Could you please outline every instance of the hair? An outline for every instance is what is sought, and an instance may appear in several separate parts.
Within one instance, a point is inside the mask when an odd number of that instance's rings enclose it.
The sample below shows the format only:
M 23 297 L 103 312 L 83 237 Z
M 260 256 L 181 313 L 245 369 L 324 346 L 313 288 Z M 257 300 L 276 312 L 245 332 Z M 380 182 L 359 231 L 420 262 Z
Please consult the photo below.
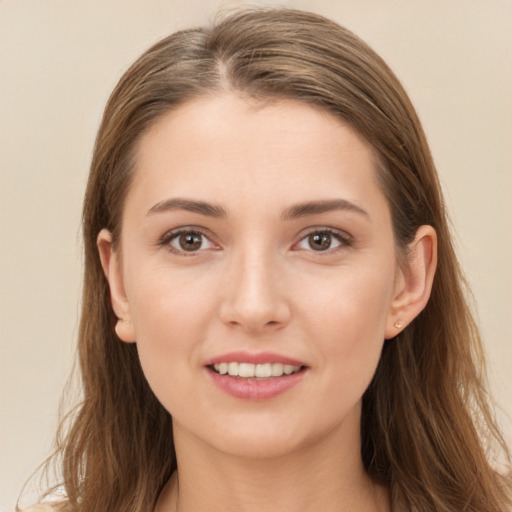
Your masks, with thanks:
M 436 169 L 419 119 L 402 86 L 385 62 L 353 33 L 318 15 L 291 9 L 249 9 L 237 10 L 208 27 L 179 31 L 153 45 L 125 73 L 109 98 L 96 140 L 83 209 L 85 260 L 82 310 L 78 347 L 83 392 L 82 401 L 63 424 L 56 448 L 66 495 L 63 510 L 85 512 L 104 511 L 152 512 L 161 489 L 176 469 L 171 416 L 153 395 L 140 366 L 136 344 L 121 343 L 113 330 L 116 322 L 96 244 L 98 233 L 105 227 L 112 232 L 114 248 L 119 241 L 124 201 L 133 176 L 139 139 L 161 117 L 187 101 L 201 96 L 231 93 L 263 100 L 293 99 L 323 110 L 345 121 L 370 142 L 377 156 L 377 177 L 390 206 L 397 254 L 403 255 L 420 225 L 433 225 L 438 237 L 438 265 L 430 300 L 421 314 L 397 337 L 386 342 L 377 371 L 363 398 L 361 426 L 363 463 L 372 480 L 390 487 L 395 503 L 410 510 L 444 512 L 503 512 L 512 506 L 510 479 L 496 469 L 494 456 L 499 452 L 508 465 L 511 458 L 495 421 L 486 388 L 482 344 L 471 312 L 469 294 L 454 251 Z

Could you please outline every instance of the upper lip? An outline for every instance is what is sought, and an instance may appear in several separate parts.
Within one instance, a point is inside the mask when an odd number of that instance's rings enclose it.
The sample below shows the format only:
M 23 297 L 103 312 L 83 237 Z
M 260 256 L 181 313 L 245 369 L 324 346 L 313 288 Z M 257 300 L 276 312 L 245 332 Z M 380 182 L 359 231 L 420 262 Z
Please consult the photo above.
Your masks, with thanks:
M 211 358 L 205 364 L 205 366 L 211 366 L 215 364 L 234 362 L 258 364 L 273 363 L 280 363 L 295 366 L 306 366 L 303 362 L 280 354 L 269 352 L 250 353 L 241 351 L 239 352 L 232 352 Z

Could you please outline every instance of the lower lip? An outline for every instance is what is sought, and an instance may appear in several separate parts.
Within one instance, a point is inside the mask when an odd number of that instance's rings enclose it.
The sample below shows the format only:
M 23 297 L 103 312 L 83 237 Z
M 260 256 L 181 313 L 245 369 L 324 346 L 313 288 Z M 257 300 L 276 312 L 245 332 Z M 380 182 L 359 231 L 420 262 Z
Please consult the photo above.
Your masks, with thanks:
M 289 390 L 301 381 L 305 373 L 305 368 L 293 374 L 261 380 L 246 378 L 233 377 L 226 374 L 222 375 L 208 368 L 205 368 L 216 386 L 226 393 L 236 398 L 247 400 L 258 401 L 268 400 L 276 397 L 284 393 Z

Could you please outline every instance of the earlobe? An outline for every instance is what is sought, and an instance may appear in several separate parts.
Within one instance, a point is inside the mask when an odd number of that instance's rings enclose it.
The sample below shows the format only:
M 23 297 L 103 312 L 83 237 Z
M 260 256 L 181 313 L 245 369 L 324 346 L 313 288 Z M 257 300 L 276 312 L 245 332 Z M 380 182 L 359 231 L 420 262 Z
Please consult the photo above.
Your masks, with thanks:
M 135 342 L 135 332 L 131 321 L 129 303 L 125 292 L 120 255 L 114 251 L 112 243 L 112 234 L 106 229 L 102 229 L 97 238 L 97 245 L 103 270 L 109 285 L 112 306 L 115 314 L 118 319 L 115 327 L 116 333 L 121 340 L 127 342 Z
M 405 265 L 400 270 L 396 281 L 394 295 L 387 321 L 385 338 L 389 339 L 394 337 L 402 331 L 424 308 L 429 300 L 437 264 L 437 237 L 434 227 L 427 225 L 423 225 L 417 230 L 415 238 L 408 248 Z

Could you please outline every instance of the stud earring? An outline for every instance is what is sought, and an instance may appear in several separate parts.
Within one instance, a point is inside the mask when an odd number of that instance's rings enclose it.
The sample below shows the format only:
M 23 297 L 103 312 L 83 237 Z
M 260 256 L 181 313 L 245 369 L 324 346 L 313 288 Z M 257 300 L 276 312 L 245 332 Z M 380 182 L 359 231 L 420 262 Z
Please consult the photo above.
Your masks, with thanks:
M 401 321 L 402 320 L 396 320 L 394 324 L 395 328 L 400 329 L 404 326 L 403 325 Z

